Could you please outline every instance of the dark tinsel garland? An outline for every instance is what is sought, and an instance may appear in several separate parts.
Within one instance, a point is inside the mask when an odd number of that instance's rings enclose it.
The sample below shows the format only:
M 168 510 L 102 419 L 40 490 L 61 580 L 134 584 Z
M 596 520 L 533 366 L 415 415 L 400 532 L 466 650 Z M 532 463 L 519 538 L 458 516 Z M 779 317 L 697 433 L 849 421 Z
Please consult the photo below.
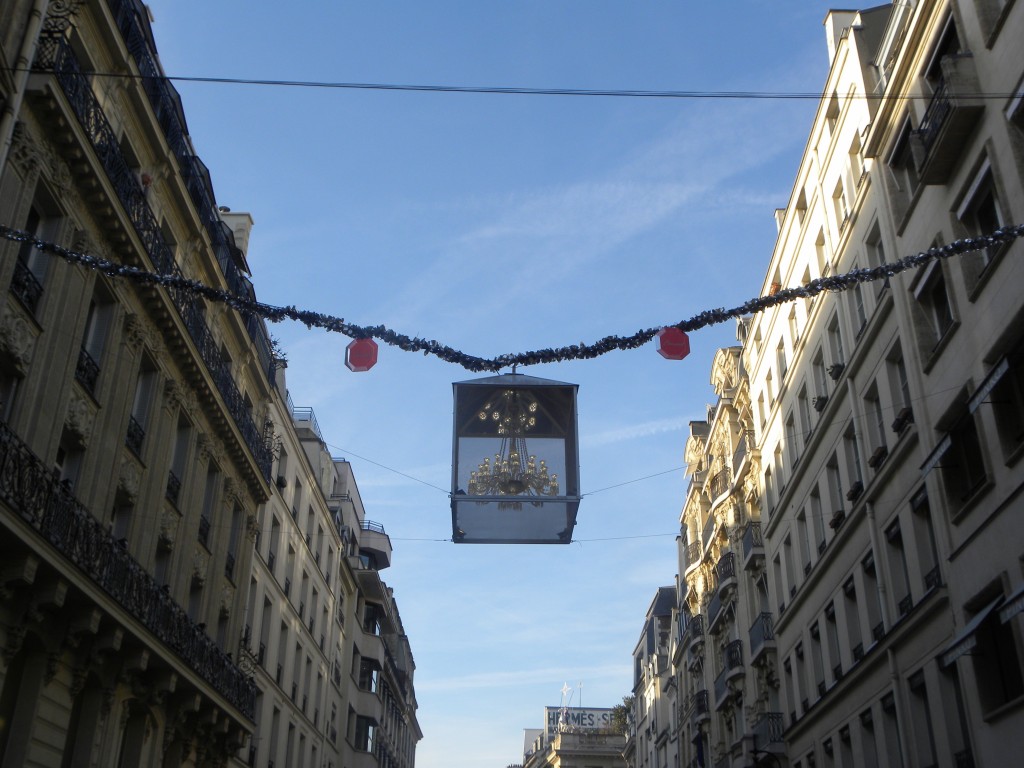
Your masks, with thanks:
M 674 327 L 689 332 L 751 314 L 801 298 L 809 298 L 824 292 L 840 292 L 859 284 L 888 278 L 935 260 L 963 254 L 1010 242 L 1024 235 L 1024 225 L 1006 226 L 985 236 L 963 239 L 902 258 L 895 262 L 812 280 L 806 284 L 752 299 L 737 307 L 706 310 L 679 322 L 638 331 L 630 336 L 608 336 L 595 342 L 483 358 L 469 355 L 433 340 L 407 336 L 382 326 L 360 326 L 346 322 L 343 318 L 288 306 L 278 307 L 235 295 L 180 276 L 157 274 L 88 254 L 79 253 L 37 238 L 26 232 L 0 225 L 0 236 L 8 240 L 31 243 L 37 249 L 112 277 L 187 291 L 210 300 L 223 303 L 246 315 L 256 315 L 275 323 L 288 319 L 355 339 L 371 337 L 406 351 L 420 351 L 475 372 L 496 372 L 512 366 L 524 366 L 578 359 L 591 359 L 615 350 L 632 349 L 646 344 L 664 327 Z

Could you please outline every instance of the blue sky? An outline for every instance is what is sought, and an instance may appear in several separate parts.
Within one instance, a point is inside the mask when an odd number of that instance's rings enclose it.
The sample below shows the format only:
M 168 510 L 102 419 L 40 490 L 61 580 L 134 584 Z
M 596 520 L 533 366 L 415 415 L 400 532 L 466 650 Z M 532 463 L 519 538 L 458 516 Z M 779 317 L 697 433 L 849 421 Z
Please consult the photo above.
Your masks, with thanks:
M 180 83 L 195 149 L 210 168 L 219 204 L 251 212 L 255 222 L 248 255 L 259 299 L 339 315 L 358 324 L 381 324 L 483 356 L 576 343 L 682 320 L 706 308 L 738 305 L 760 291 L 775 235 L 773 209 L 786 204 L 815 105 L 812 101 L 638 99 L 356 91 Z M 582 502 L 573 545 L 548 547 L 451 545 L 447 488 L 450 484 L 452 383 L 476 376 L 448 363 L 382 346 L 379 363 L 370 373 L 352 374 L 342 365 L 347 338 L 286 323 L 270 328 L 288 353 L 288 385 L 296 405 L 312 406 L 332 453 L 352 460 L 368 516 L 385 525 L 394 545 L 393 567 L 383 574 L 395 592 L 414 651 L 422 740 L 416 757 L 420 768 L 504 765 L 521 760 L 522 729 L 541 727 L 544 705 L 558 705 L 563 683 L 582 684 L 583 706 L 612 706 L 631 690 L 631 653 L 657 586 L 671 584 L 677 569 L 675 535 L 685 488 L 682 453 L 689 420 L 703 417 L 714 351 L 736 341 L 732 324 L 691 335 L 692 354 L 683 362 L 664 361 L 651 346 L 587 361 L 532 367 L 519 372 L 579 384 Z M 363 3 L 152 0 L 154 29 L 164 68 L 173 75 L 355 82 L 660 90 L 820 91 L 829 67 L 822 23 L 829 4 L 804 0 L 697 3 L 679 0 L 407 1 Z

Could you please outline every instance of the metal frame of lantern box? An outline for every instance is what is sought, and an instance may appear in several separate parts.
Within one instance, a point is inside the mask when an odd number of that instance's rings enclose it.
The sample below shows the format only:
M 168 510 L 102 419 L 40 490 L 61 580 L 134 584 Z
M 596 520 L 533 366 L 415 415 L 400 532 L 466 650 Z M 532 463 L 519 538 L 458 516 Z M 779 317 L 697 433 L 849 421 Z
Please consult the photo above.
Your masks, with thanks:
M 580 500 L 577 415 L 577 385 L 513 373 L 454 383 L 454 416 L 451 500 L 453 539 L 454 543 L 567 544 L 571 542 Z

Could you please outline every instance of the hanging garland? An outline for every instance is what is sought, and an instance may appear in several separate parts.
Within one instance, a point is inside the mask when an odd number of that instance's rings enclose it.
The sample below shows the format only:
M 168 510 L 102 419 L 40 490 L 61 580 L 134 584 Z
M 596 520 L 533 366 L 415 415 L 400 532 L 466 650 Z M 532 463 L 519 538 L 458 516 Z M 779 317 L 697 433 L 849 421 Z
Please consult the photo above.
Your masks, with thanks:
M 766 296 L 757 297 L 731 309 L 710 309 L 674 324 L 641 330 L 629 336 L 607 336 L 595 342 L 483 358 L 469 355 L 433 340 L 407 336 L 381 325 L 361 326 L 346 322 L 343 318 L 288 306 L 278 307 L 236 295 L 181 276 L 157 274 L 92 255 L 73 251 L 53 243 L 41 240 L 26 232 L 0 225 L 0 236 L 8 240 L 30 244 L 40 251 L 58 256 L 68 262 L 98 271 L 109 277 L 185 291 L 226 305 L 245 315 L 256 315 L 273 324 L 289 319 L 302 323 L 308 328 L 318 328 L 354 339 L 374 338 L 405 351 L 418 351 L 461 366 L 471 372 L 497 372 L 504 368 L 594 358 L 616 350 L 634 349 L 647 343 L 666 327 L 691 332 L 803 298 L 810 298 L 824 292 L 841 292 L 859 284 L 890 278 L 908 270 L 922 267 L 932 261 L 981 250 L 1011 242 L 1024 235 L 1024 225 L 1007 226 L 984 236 L 962 239 L 905 257 L 895 262 L 815 279 L 798 287 L 782 289 Z

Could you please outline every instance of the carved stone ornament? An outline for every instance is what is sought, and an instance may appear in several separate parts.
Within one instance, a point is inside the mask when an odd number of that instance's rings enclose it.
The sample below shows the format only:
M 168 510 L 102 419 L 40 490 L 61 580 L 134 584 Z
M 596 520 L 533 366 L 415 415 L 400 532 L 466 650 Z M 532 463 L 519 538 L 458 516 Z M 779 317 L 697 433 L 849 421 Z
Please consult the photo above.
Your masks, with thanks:
M 16 624 L 9 624 L 4 627 L 6 636 L 4 645 L 0 653 L 3 657 L 6 664 L 9 664 L 12 659 L 18 654 L 23 644 L 28 628 L 26 623 L 23 621 Z
M 119 475 L 118 488 L 122 491 L 129 501 L 134 503 L 137 499 L 141 483 L 141 479 L 142 471 L 137 461 L 132 458 L 125 458 L 122 462 Z
M 64 32 L 74 24 L 74 18 L 82 4 L 83 0 L 50 0 L 44 22 L 44 31 L 49 32 Z
M 144 347 L 149 349 L 156 354 L 159 354 L 161 345 L 159 335 L 150 323 L 136 313 L 130 313 L 125 316 L 124 323 L 125 339 L 130 348 L 137 351 Z
M 219 467 L 223 467 L 227 465 L 226 455 L 219 443 L 207 435 L 201 433 L 197 440 L 199 454 L 201 461 L 208 462 L 212 461 Z
M 73 391 L 69 403 L 65 425 L 69 431 L 77 437 L 81 447 L 87 445 L 92 433 L 95 414 L 93 410 L 94 406 L 89 403 L 77 391 Z
M 236 588 L 225 580 L 221 587 L 221 591 L 220 610 L 222 615 L 227 616 L 234 603 Z
M 203 550 L 204 549 L 197 544 L 193 556 L 193 581 L 196 582 L 196 586 L 201 586 L 205 583 L 209 565 L 210 555 Z
M 179 515 L 174 511 L 165 507 L 161 516 L 159 537 L 162 544 L 167 548 L 173 548 L 179 523 Z
M 37 144 L 24 123 L 20 121 L 15 125 L 12 137 L 12 143 L 9 155 L 11 163 L 20 171 L 28 186 L 32 186 L 41 166 L 41 159 Z
M 259 523 L 257 518 L 255 515 L 249 514 L 246 518 L 246 536 L 249 541 L 255 542 L 259 533 Z
M 9 360 L 18 373 L 24 375 L 27 371 L 33 355 L 36 340 L 36 336 L 29 323 L 20 312 L 14 310 L 9 306 L 5 306 L 2 320 L 0 320 L 0 350 Z
M 196 420 L 197 402 L 195 392 L 190 388 L 184 386 L 175 380 L 170 378 L 165 381 L 164 389 L 165 405 L 168 409 L 177 408 L 185 413 L 193 422 Z

